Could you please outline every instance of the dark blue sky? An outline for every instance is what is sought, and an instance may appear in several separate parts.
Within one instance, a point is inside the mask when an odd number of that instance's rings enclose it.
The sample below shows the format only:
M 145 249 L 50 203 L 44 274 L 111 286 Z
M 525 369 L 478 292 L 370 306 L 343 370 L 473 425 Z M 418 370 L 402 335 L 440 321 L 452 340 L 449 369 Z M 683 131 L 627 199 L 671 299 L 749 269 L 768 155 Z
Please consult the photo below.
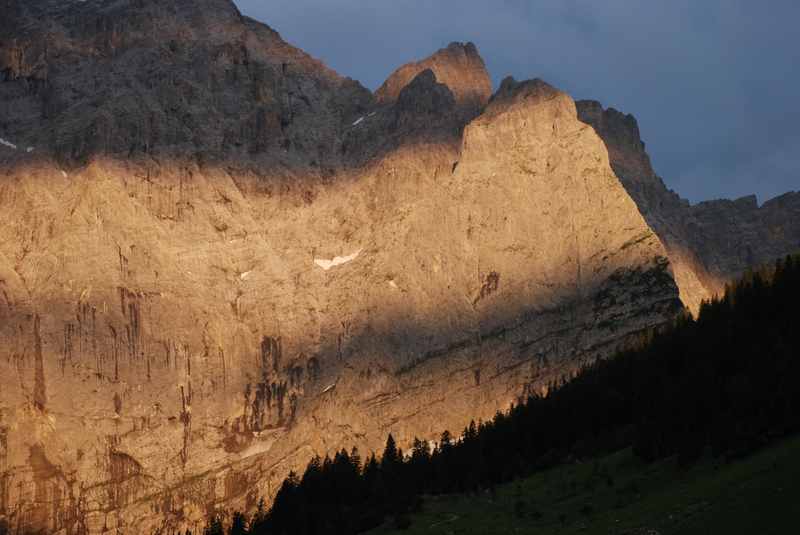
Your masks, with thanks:
M 669 187 L 694 202 L 711 198 L 736 197 L 756 192 L 760 202 L 786 191 L 800 189 L 800 44 L 797 37 L 800 2 L 781 0 L 651 0 L 385 0 L 235 0 L 242 12 L 273 27 L 288 41 L 326 62 L 329 66 L 374 90 L 396 66 L 425 56 L 452 41 L 473 41 L 478 47 L 496 84 L 509 73 L 518 79 L 540 77 L 577 98 L 593 98 L 636 116 L 654 165 Z

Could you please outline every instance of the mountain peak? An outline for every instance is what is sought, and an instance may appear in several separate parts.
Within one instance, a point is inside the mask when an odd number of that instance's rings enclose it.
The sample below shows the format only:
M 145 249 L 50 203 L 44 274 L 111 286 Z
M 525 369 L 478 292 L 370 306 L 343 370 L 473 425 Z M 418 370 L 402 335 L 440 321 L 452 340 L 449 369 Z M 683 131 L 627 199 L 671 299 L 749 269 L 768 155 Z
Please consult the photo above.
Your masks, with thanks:
M 418 75 L 427 69 L 431 70 L 438 82 L 447 86 L 453 94 L 458 106 L 476 114 L 485 106 L 491 96 L 492 84 L 484 62 L 474 44 L 470 42 L 465 43 L 453 42 L 423 60 L 408 63 L 395 70 L 375 93 L 377 100 L 382 103 L 392 103 L 397 100 L 402 90 Z
M 492 95 L 490 100 L 493 105 L 498 105 L 504 102 L 508 102 L 520 99 L 525 99 L 535 97 L 552 97 L 563 93 L 546 82 L 538 78 L 520 81 L 518 81 L 511 76 L 507 76 L 502 81 L 497 91 Z

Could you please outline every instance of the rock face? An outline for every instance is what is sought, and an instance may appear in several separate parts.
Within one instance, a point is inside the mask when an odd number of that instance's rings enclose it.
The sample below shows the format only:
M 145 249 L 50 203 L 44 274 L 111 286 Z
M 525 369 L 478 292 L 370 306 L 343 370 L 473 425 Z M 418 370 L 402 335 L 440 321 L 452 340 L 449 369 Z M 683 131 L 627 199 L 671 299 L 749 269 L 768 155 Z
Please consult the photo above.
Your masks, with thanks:
M 724 280 L 739 274 L 748 268 L 800 249 L 800 192 L 789 192 L 766 202 L 759 207 L 754 196 L 745 197 L 737 200 L 719 200 L 700 203 L 690 208 L 690 228 L 692 245 L 712 273 Z
M 591 125 L 606 144 L 612 167 L 650 225 L 658 234 L 668 251 L 683 302 L 696 313 L 702 300 L 721 292 L 726 282 L 741 275 L 748 268 L 772 261 L 777 258 L 800 249 L 800 193 L 790 192 L 758 206 L 754 196 L 732 201 L 724 200 L 705 202 L 693 206 L 668 189 L 652 168 L 635 119 L 612 108 L 604 109 L 597 101 L 577 101 L 579 120 Z
M 0 29 L 0 255 L 0 516 L 17 529 L 34 528 L 61 534 L 140 533 L 195 528 L 215 508 L 254 507 L 261 495 L 269 499 L 289 470 L 302 468 L 311 456 L 355 445 L 363 452 L 380 449 L 390 431 L 401 444 L 461 429 L 472 419 L 488 418 L 522 396 L 538 391 L 675 315 L 681 308 L 667 241 L 642 197 L 630 189 L 637 176 L 622 176 L 613 137 L 591 127 L 571 98 L 541 81 L 505 81 L 489 102 L 488 76 L 474 46 L 454 45 L 394 75 L 376 96 L 282 41 L 272 29 L 241 16 L 228 0 L 13 1 Z M 771 254 L 796 238 L 783 216 L 796 213 L 795 195 L 761 207 L 698 206 L 694 221 L 719 220 L 715 213 L 735 213 L 730 229 L 782 237 L 752 254 Z M 738 269 L 729 243 L 713 242 L 697 258 L 720 256 L 719 271 Z
M 4 133 L 20 147 L 46 150 L 65 165 L 85 165 L 96 154 L 113 154 L 120 157 L 157 153 L 170 159 L 201 156 L 207 160 L 253 155 L 267 162 L 278 160 L 284 165 L 311 165 L 322 170 L 338 165 L 342 122 L 366 108 L 374 97 L 356 82 L 341 77 L 302 52 L 284 43 L 274 30 L 241 16 L 231 1 L 201 0 L 196 2 L 140 0 L 11 1 L 10 18 L 4 18 L 0 71 L 7 82 L 0 89 Z

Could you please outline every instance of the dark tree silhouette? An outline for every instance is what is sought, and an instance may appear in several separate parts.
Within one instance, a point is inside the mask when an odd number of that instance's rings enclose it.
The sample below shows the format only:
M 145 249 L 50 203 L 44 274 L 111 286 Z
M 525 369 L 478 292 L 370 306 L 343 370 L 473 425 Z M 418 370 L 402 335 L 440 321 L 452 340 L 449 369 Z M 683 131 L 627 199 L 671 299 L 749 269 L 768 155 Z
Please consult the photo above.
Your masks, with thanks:
M 247 527 L 247 519 L 244 514 L 239 512 L 235 512 L 233 516 L 231 526 L 229 531 L 229 535 L 247 535 L 248 532 Z
M 204 531 L 204 535 L 225 535 L 224 527 L 220 518 L 215 516 Z

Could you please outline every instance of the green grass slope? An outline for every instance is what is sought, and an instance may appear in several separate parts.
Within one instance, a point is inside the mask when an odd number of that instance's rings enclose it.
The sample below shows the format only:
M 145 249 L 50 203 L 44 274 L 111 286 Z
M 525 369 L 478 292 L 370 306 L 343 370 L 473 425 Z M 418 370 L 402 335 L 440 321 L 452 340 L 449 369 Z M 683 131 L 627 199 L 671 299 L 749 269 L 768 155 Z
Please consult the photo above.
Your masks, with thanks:
M 759 535 L 800 533 L 800 437 L 794 437 L 744 459 L 729 463 L 705 459 L 687 469 L 679 468 L 673 459 L 650 464 L 643 463 L 626 450 L 592 462 L 561 466 L 480 494 L 425 497 L 420 511 L 410 517 L 411 525 L 405 529 L 398 529 L 396 520 L 370 532 L 374 535 L 403 534 L 522 534 L 739 535 Z

